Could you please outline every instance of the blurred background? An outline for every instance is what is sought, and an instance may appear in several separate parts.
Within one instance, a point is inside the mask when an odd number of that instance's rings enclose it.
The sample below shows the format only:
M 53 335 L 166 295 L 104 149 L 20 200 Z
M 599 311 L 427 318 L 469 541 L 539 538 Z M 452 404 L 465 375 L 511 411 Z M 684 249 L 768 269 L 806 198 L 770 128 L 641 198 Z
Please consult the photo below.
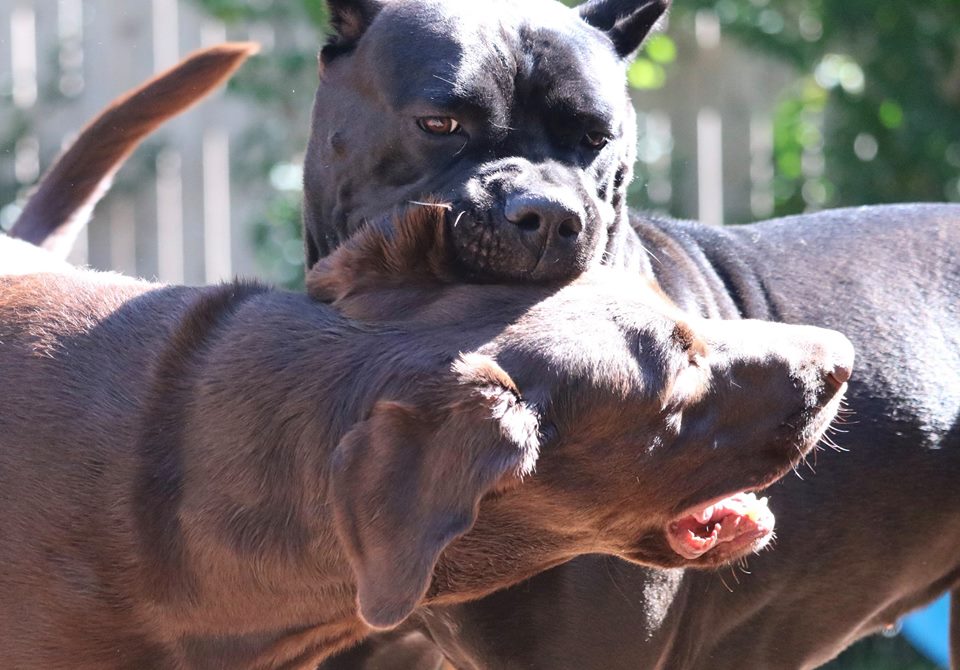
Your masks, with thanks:
M 639 113 L 639 159 L 630 196 L 633 205 L 723 225 L 836 206 L 905 201 L 960 201 L 960 2 L 953 0 L 677 0 L 663 31 L 650 39 L 629 69 L 629 82 Z M 326 15 L 323 0 L 139 0 L 0 0 L 0 228 L 10 228 L 31 185 L 64 144 L 111 98 L 170 65 L 192 49 L 227 39 L 255 39 L 264 47 L 222 93 L 160 131 L 129 162 L 74 253 L 74 261 L 167 281 L 200 284 L 242 274 L 297 288 L 303 282 L 299 214 L 301 166 L 316 78 L 316 54 L 325 33 Z M 895 625 L 887 635 L 863 641 L 827 667 L 837 670 L 926 670 L 945 653 L 945 604 L 907 623 L 904 631 L 928 656 L 920 655 Z

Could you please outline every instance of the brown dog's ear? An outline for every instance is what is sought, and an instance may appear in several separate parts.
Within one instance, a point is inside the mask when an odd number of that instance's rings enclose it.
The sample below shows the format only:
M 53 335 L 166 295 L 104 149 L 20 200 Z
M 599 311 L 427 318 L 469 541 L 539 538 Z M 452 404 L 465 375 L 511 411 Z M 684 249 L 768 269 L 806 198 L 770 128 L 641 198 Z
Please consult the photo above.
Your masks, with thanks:
M 331 254 L 317 262 L 307 273 L 306 284 L 308 294 L 315 299 L 334 304 L 349 297 L 360 295 L 372 289 L 381 290 L 394 286 L 412 287 L 447 282 L 453 275 L 445 235 L 445 208 L 440 205 L 417 205 L 395 215 L 391 220 L 365 226 Z
M 321 55 L 322 62 L 327 62 L 337 56 L 350 51 L 366 30 L 383 7 L 385 0 L 326 0 L 333 34 L 322 50 Z
M 446 405 L 438 408 L 388 401 L 378 402 L 370 417 L 353 428 L 341 441 L 334 454 L 331 486 L 336 527 L 356 576 L 359 614 L 368 625 L 379 630 L 395 627 L 408 617 L 426 594 L 438 556 L 448 544 L 474 526 L 481 496 L 533 470 L 538 449 L 536 416 L 523 404 L 508 376 L 487 356 L 462 357 L 455 367 L 459 377 L 455 390 L 438 393 Z
M 604 32 L 610 37 L 620 58 L 628 58 L 637 50 L 657 22 L 669 8 L 672 0 L 590 0 L 578 7 L 579 14 L 587 23 Z

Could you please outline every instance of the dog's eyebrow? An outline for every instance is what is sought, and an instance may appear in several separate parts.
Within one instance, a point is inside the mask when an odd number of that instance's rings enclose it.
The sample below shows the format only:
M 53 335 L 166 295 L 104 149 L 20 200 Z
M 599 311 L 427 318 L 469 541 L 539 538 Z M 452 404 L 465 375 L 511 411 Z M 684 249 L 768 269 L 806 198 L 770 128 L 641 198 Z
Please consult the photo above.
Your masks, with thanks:
M 594 103 L 581 100 L 563 99 L 561 98 L 552 103 L 554 109 L 582 124 L 612 129 L 615 124 L 616 115 L 611 109 Z
M 585 113 L 581 111 L 578 115 L 580 121 L 585 125 L 610 130 L 614 130 L 615 121 L 613 114 L 606 113 L 598 111 L 591 111 Z
M 446 87 L 427 88 L 410 96 L 407 105 L 414 108 L 421 107 L 458 114 L 469 114 L 473 116 L 486 114 L 482 92 L 457 89 L 453 90 Z

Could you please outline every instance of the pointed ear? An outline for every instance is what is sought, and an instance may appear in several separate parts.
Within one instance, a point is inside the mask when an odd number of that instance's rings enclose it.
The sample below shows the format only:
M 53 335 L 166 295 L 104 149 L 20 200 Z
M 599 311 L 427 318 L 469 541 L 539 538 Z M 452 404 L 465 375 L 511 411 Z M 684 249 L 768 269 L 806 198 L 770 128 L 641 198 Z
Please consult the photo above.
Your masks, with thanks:
M 321 58 L 324 63 L 328 62 L 337 56 L 352 50 L 356 43 L 367 29 L 384 5 L 384 0 L 327 0 L 330 23 L 333 33 L 321 52 Z
M 341 441 L 334 454 L 331 486 L 336 528 L 356 576 L 359 614 L 368 625 L 379 630 L 396 627 L 414 611 L 428 590 L 437 559 L 446 546 L 473 526 L 482 496 L 533 470 L 538 448 L 536 416 L 522 402 L 507 375 L 488 357 L 475 356 L 458 361 L 454 392 L 437 388 L 437 398 L 456 398 L 437 410 L 430 401 L 418 407 L 404 402 L 380 401 L 369 418 L 354 427 Z
M 587 23 L 604 32 L 610 37 L 620 58 L 628 58 L 637 50 L 657 22 L 665 14 L 672 0 L 590 0 L 578 7 L 579 14 Z
M 316 300 L 333 304 L 372 290 L 383 290 L 392 286 L 413 287 L 448 282 L 454 275 L 446 240 L 445 209 L 439 205 L 418 205 L 400 212 L 388 220 L 365 226 L 331 254 L 317 262 L 307 273 L 306 284 L 308 294 Z

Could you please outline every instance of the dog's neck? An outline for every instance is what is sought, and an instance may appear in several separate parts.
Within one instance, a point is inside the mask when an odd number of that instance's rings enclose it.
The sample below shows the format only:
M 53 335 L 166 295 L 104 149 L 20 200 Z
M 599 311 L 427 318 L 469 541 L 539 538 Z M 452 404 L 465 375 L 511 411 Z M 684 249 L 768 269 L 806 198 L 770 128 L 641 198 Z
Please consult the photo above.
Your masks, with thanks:
M 503 332 L 557 287 L 468 285 L 448 281 L 441 217 L 406 217 L 392 227 L 361 234 L 315 268 L 308 282 L 312 297 L 237 285 L 208 289 L 180 319 L 166 351 L 160 355 L 145 418 L 144 498 L 138 506 L 142 526 L 148 530 L 148 597 L 193 603 L 176 614 L 186 631 L 225 628 L 239 611 L 252 629 L 285 631 L 316 623 L 324 631 L 368 631 L 358 614 L 370 550 L 381 553 L 407 540 L 392 535 L 405 524 L 433 528 L 435 512 L 420 508 L 425 524 L 399 517 L 385 490 L 420 486 L 416 472 L 416 456 L 430 444 L 457 445 L 468 432 L 470 446 L 434 450 L 423 477 L 442 472 L 417 499 L 430 500 L 446 487 L 465 508 L 453 516 L 473 519 L 481 496 L 493 485 L 498 493 L 483 500 L 483 511 L 471 532 L 456 540 L 473 522 L 457 529 L 432 575 L 424 573 L 427 602 L 456 602 L 477 598 L 530 576 L 595 546 L 592 537 L 572 537 L 563 530 L 541 528 L 537 510 L 550 506 L 551 493 L 525 481 L 521 495 L 500 475 L 481 487 L 475 502 L 451 481 L 488 481 L 471 469 L 477 461 L 510 462 L 509 472 L 529 472 L 533 466 L 506 460 L 523 453 L 522 438 L 506 449 L 501 430 L 527 431 L 530 424 L 493 422 L 496 394 L 519 396 L 509 377 L 490 359 L 464 367 L 461 352 L 484 352 Z M 221 611 L 221 603 L 235 603 L 234 611 Z M 393 583 L 379 574 L 374 584 Z M 175 500 L 166 491 L 185 492 Z
M 169 612 L 184 636 L 198 630 L 236 630 L 238 612 L 256 616 L 239 626 L 279 631 L 273 647 L 309 622 L 311 644 L 328 645 L 330 652 L 369 631 L 357 614 L 355 576 L 336 528 L 331 500 L 331 458 L 346 434 L 368 416 L 381 398 L 417 398 L 422 381 L 444 374 L 460 352 L 492 338 L 512 316 L 509 312 L 473 316 L 468 336 L 461 328 L 441 330 L 396 322 L 381 324 L 356 322 L 299 294 L 266 293 L 256 288 L 229 286 L 206 290 L 171 340 L 171 351 L 162 354 L 144 426 L 163 443 L 173 426 L 193 444 L 189 452 L 176 443 L 144 465 L 152 478 L 165 462 L 180 459 L 180 472 L 150 490 L 184 491 L 174 510 L 168 496 L 160 493 L 139 502 L 141 524 L 151 529 L 144 590 L 151 600 L 181 603 Z M 483 596 L 570 557 L 534 538 L 535 529 L 520 529 L 513 539 L 496 526 L 498 504 L 509 504 L 509 491 L 502 502 L 491 501 L 491 524 L 477 538 L 456 542 L 452 560 L 442 561 L 431 595 L 447 603 Z M 484 570 L 473 572 L 447 568 L 469 558 Z M 493 287 L 455 286 L 454 291 L 497 290 Z M 191 333 L 205 333 L 204 337 L 191 339 Z

